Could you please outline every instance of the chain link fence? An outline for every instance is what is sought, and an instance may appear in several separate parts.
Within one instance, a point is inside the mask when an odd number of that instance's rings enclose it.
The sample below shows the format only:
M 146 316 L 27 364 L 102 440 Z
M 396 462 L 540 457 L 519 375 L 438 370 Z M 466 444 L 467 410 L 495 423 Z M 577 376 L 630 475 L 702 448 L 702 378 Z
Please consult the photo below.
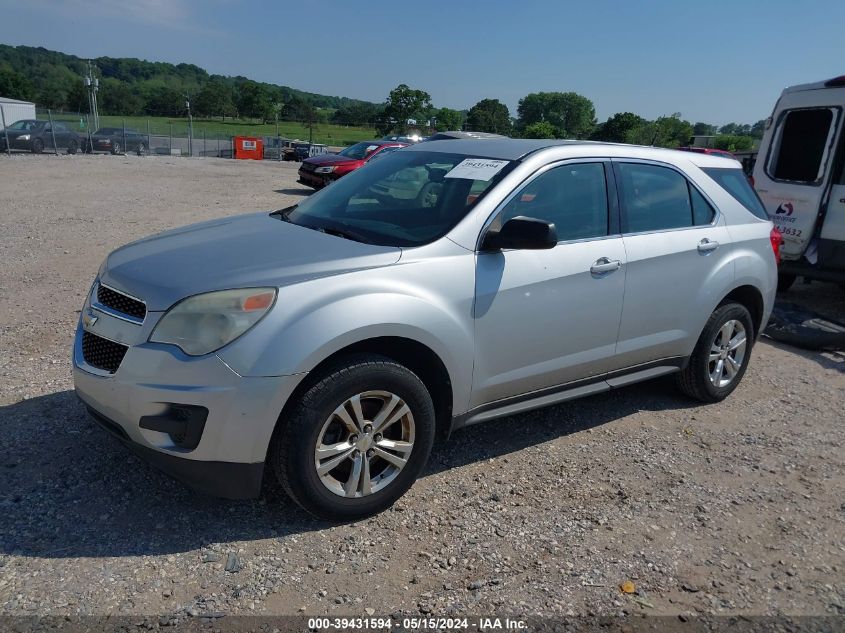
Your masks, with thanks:
M 190 122 L 164 122 L 155 118 L 110 116 L 100 116 L 98 126 L 89 114 L 60 112 L 36 108 L 35 125 L 30 118 L 24 121 L 8 121 L 5 129 L 0 130 L 0 152 L 29 151 L 35 153 L 109 152 L 116 154 L 130 153 L 194 157 L 210 157 L 233 158 L 234 136 L 245 136 L 263 139 L 264 159 L 277 160 L 301 160 L 303 156 L 302 146 L 317 148 L 317 154 L 327 151 L 324 145 L 278 135 L 256 134 L 246 125 L 243 130 L 221 132 L 206 124 L 194 125 Z M 340 144 L 331 149 L 340 149 Z

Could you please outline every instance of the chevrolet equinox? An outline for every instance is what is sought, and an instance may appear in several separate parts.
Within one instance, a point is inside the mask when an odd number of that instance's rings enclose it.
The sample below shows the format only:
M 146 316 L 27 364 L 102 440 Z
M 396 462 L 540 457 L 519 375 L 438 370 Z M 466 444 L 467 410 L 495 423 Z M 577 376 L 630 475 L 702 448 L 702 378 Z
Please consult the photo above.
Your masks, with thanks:
M 103 261 L 81 313 L 73 353 L 75 389 L 94 419 L 151 463 L 199 490 L 232 499 L 257 496 L 264 477 L 275 476 L 290 496 L 312 514 L 335 520 L 352 520 L 386 509 L 410 487 L 423 470 L 436 436 L 468 425 L 673 373 L 682 392 L 704 403 L 722 400 L 736 388 L 749 365 L 752 348 L 772 309 L 780 238 L 736 161 L 710 155 L 614 144 L 500 139 L 432 141 L 404 148 L 355 172 L 297 204 L 281 210 L 220 219 L 162 233 L 116 249 Z

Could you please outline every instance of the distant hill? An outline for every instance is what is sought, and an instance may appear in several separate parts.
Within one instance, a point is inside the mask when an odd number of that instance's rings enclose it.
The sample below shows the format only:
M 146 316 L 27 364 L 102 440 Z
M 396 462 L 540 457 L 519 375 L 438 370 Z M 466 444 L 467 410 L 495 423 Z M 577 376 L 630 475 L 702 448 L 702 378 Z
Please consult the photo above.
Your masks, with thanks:
M 326 119 L 349 125 L 358 125 L 372 122 L 382 105 L 344 97 L 315 94 L 289 87 L 258 82 L 239 76 L 209 75 L 207 71 L 193 64 L 153 62 L 131 58 L 99 57 L 90 61 L 96 66 L 95 75 L 101 78 L 98 102 L 101 114 L 126 115 L 185 116 L 185 94 L 191 95 L 192 111 L 199 116 L 236 116 L 270 121 L 276 117 L 293 120 Z M 15 92 L 4 96 L 35 101 L 39 107 L 76 112 L 87 112 L 87 98 L 82 79 L 87 70 L 87 59 L 38 47 L 0 45 L 0 91 Z

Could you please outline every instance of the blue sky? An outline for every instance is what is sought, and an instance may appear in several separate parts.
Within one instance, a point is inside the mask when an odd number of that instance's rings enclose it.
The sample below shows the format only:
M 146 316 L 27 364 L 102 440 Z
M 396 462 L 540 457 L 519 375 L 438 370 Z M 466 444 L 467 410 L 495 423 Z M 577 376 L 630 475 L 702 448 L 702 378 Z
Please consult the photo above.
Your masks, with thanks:
M 845 74 L 845 1 L 837 0 L 803 1 L 757 0 L 694 2 L 687 1 L 531 0 L 431 0 L 409 3 L 392 0 L 0 0 L 0 43 L 38 46 L 83 56 L 127 56 L 159 61 L 195 63 L 213 73 L 245 76 L 316 92 L 380 101 L 400 82 L 429 91 L 436 106 L 467 108 L 482 98 L 499 98 L 515 113 L 519 98 L 533 91 L 576 91 L 594 100 L 599 121 L 618 111 L 631 111 L 650 118 L 678 112 L 691 121 L 751 123 L 768 115 L 782 87 Z

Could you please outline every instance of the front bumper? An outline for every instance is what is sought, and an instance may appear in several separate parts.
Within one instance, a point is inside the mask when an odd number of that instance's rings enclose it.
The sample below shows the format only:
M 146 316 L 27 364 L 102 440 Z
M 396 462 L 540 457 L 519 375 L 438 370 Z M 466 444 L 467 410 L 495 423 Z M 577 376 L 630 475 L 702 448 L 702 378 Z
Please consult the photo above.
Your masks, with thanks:
M 298 182 L 307 186 L 319 189 L 323 187 L 330 182 L 327 176 L 310 172 L 299 170 L 298 175 Z
M 214 354 L 198 357 L 187 356 L 173 346 L 144 342 L 130 346 L 115 373 L 109 374 L 87 364 L 82 351 L 83 326 L 80 319 L 73 351 L 73 373 L 76 393 L 98 422 L 123 440 L 132 451 L 199 491 L 226 497 L 242 498 L 258 496 L 268 446 L 280 412 L 298 381 L 294 376 L 262 377 L 244 377 L 237 374 Z M 174 404 L 206 408 L 208 414 L 195 448 L 185 448 L 169 433 L 142 427 L 141 418 L 164 417 Z M 88 329 L 101 337 L 104 332 Z M 107 321 L 108 315 L 101 315 L 100 320 Z

